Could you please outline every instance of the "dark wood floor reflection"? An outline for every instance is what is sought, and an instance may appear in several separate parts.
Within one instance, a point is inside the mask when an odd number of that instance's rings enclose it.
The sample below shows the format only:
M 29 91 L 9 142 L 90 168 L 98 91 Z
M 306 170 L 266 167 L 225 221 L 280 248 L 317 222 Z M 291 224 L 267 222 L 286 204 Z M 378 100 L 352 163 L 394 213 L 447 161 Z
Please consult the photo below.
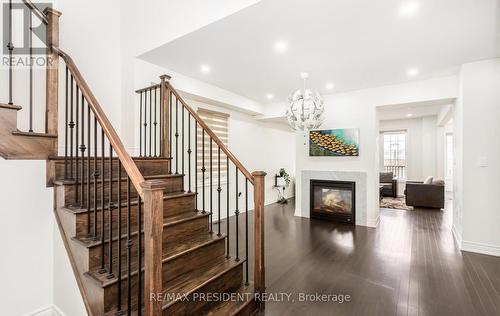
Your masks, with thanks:
M 296 302 L 267 302 L 265 315 L 464 315 L 500 315 L 500 258 L 470 253 L 462 253 L 456 248 L 450 229 L 451 223 L 447 212 L 423 210 L 403 211 L 385 209 L 381 211 L 380 224 L 377 229 L 358 226 L 354 227 L 295 217 L 293 201 L 285 206 L 275 204 L 265 208 L 266 228 L 266 281 L 268 293 L 291 293 Z M 298 302 L 299 293 L 350 294 L 352 301 L 343 303 Z

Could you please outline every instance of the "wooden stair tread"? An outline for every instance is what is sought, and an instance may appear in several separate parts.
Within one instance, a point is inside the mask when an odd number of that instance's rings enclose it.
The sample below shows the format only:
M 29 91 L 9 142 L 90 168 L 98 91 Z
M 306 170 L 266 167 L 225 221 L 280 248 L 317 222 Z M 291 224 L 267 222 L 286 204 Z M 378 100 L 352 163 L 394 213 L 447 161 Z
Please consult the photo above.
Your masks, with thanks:
M 174 199 L 184 197 L 197 195 L 193 192 L 175 192 L 173 193 L 165 193 L 164 196 L 164 200 Z M 63 209 L 74 214 L 79 214 L 88 212 L 87 208 L 83 208 L 72 206 L 66 206 L 61 208 Z M 131 201 L 130 205 L 133 206 L 137 205 L 138 203 L 137 199 L 133 199 L 135 200 Z M 127 203 L 124 198 L 124 201 L 120 204 L 122 205 L 122 209 L 126 208 L 127 204 Z M 98 203 L 98 206 L 97 211 L 100 212 L 102 208 L 102 207 L 101 203 Z M 114 211 L 116 212 L 116 207 L 119 205 L 117 204 L 116 203 Z M 105 207 L 105 211 L 110 211 L 108 210 L 110 209 Z M 90 212 L 93 212 L 93 208 L 91 208 Z M 144 203 L 143 201 L 142 204 Z
M 193 212 L 185 212 L 174 216 L 170 216 L 166 217 L 165 221 L 163 224 L 163 229 L 175 225 L 188 221 L 194 220 L 203 217 L 208 217 L 210 213 Z M 99 246 L 101 245 L 101 240 L 94 240 L 89 237 L 72 237 L 72 240 L 76 241 L 82 244 L 88 248 Z M 122 234 L 121 239 L 127 239 L 127 234 Z M 139 232 L 135 231 L 131 233 L 131 236 L 135 236 Z M 117 241 L 119 237 L 114 236 L 112 241 Z M 109 238 L 105 240 L 105 244 L 109 242 Z
M 37 137 L 56 138 L 59 136 L 56 134 L 51 134 L 32 132 L 25 132 L 17 130 L 18 131 L 13 131 L 12 134 L 18 136 L 22 136 Z
M 162 259 L 162 263 L 165 263 L 195 250 L 209 245 L 220 240 L 225 238 L 225 235 L 217 236 L 217 234 L 211 234 L 207 233 L 202 235 L 189 238 L 185 240 L 181 243 L 176 244 L 173 248 L 169 248 L 166 253 L 163 254 Z M 99 273 L 99 271 L 91 271 L 84 273 L 98 283 L 102 287 L 106 287 L 112 285 L 118 281 L 118 277 L 108 278 L 106 273 Z M 126 265 L 123 265 L 122 280 L 127 280 L 126 269 Z M 131 273 L 132 277 L 138 273 L 137 265 Z M 140 271 L 144 271 L 143 266 Z
M 18 105 L 10 104 L 8 104 L 0 103 L 0 108 L 10 109 L 19 111 L 20 109 L 21 111 L 22 107 Z
M 182 177 L 185 175 L 167 174 L 161 174 L 159 175 L 154 175 L 144 176 L 145 181 L 146 180 L 161 179 L 166 179 L 166 180 L 174 178 Z M 61 179 L 57 179 L 53 181 L 55 185 L 72 185 L 76 184 L 76 180 Z M 110 181 L 109 177 L 105 177 L 103 182 L 108 182 Z M 112 182 L 118 181 L 118 177 L 113 177 Z M 127 177 L 125 176 L 121 178 L 121 181 L 126 181 Z M 94 181 L 92 177 L 91 178 L 90 183 L 94 183 Z M 98 183 L 102 182 L 102 178 L 99 178 Z M 85 185 L 88 181 L 84 181 Z
M 163 290 L 164 297 L 170 297 L 166 294 L 176 294 L 172 300 L 165 300 L 162 309 L 166 309 L 180 299 L 181 299 L 182 295 L 176 295 L 179 294 L 190 295 L 210 282 L 215 280 L 222 275 L 231 270 L 243 264 L 246 260 L 241 259 L 238 262 L 231 258 L 222 258 L 221 260 L 214 262 L 209 266 L 198 269 L 192 273 L 189 273 L 182 275 L 171 281 L 169 287 Z
M 242 285 L 237 291 L 231 292 L 243 297 L 238 297 L 233 301 L 231 300 L 218 302 L 215 306 L 208 306 L 196 314 L 207 316 L 232 316 L 236 315 L 255 299 L 253 283 L 248 285 Z

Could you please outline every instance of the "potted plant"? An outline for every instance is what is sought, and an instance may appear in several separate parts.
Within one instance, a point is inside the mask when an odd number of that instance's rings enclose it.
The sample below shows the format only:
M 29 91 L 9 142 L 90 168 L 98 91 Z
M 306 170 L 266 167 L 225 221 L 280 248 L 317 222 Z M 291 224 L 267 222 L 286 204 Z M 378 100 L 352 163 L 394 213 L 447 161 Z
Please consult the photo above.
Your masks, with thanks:
M 275 187 L 278 191 L 279 196 L 278 197 L 277 203 L 281 204 L 285 204 L 288 202 L 287 201 L 284 196 L 284 190 L 289 186 L 291 181 L 290 176 L 286 171 L 284 168 L 280 168 L 279 172 L 275 176 Z M 283 193 L 279 190 L 282 189 Z

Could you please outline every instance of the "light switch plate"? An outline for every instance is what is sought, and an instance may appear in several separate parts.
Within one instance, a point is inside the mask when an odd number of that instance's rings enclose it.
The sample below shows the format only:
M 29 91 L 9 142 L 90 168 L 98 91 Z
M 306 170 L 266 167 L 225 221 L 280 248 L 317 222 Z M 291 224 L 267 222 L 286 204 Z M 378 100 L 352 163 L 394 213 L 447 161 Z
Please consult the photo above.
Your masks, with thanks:
M 488 158 L 486 157 L 480 157 L 479 160 L 479 167 L 483 168 L 488 167 Z

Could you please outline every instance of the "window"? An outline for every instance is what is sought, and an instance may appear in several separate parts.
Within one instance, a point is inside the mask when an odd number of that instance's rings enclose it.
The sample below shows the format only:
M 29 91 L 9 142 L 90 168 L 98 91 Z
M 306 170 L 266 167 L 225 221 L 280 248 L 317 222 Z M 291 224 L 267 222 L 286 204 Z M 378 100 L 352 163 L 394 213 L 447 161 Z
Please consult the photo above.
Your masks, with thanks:
M 406 168 L 407 164 L 406 159 L 406 132 L 387 132 L 383 133 L 384 151 L 384 170 L 387 172 L 393 172 L 396 177 L 400 178 L 406 178 Z
M 227 148 L 228 142 L 228 124 L 229 116 L 228 114 L 200 108 L 197 113 L 201 118 L 223 143 Z M 205 175 L 205 180 L 210 179 L 210 136 L 205 132 L 203 145 L 203 130 L 198 126 L 197 141 L 197 152 L 198 174 L 198 179 L 200 183 L 203 181 L 202 177 L 203 175 L 201 170 L 203 165 L 203 153 L 204 151 Z M 213 184 L 217 183 L 218 169 L 218 147 L 216 143 L 212 141 L 212 174 Z M 226 178 L 227 170 L 227 158 L 221 149 L 220 156 L 220 165 L 221 181 Z

